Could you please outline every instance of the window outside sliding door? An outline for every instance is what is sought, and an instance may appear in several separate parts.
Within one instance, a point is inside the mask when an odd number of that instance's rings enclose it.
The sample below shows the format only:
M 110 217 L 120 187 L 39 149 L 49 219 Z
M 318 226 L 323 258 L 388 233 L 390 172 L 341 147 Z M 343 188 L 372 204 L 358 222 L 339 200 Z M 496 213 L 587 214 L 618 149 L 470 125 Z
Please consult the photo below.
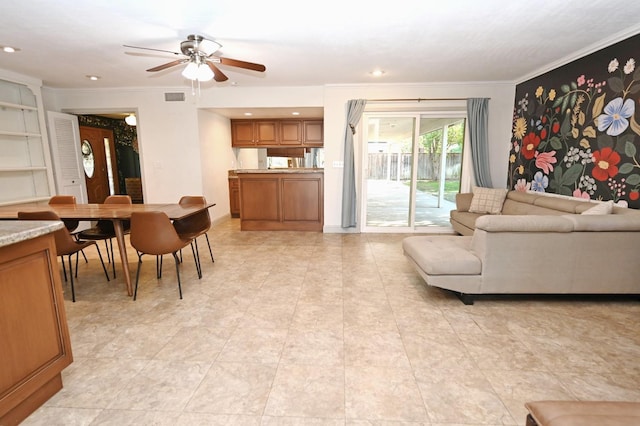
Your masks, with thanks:
M 423 232 L 430 228 L 435 231 L 449 228 L 449 211 L 455 207 L 455 194 L 459 192 L 465 128 L 465 113 L 458 112 L 445 114 L 394 114 L 368 113 L 364 115 L 363 178 L 363 197 L 362 214 L 363 232 Z

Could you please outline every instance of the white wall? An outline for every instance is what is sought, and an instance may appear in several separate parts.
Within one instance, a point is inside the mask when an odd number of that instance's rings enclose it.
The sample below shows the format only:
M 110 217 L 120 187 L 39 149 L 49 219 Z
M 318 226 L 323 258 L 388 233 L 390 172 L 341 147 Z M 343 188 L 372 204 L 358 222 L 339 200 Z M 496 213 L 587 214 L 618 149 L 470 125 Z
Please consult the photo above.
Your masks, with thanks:
M 135 110 L 138 120 L 137 130 L 140 155 L 143 190 L 145 202 L 152 203 L 177 202 L 182 195 L 203 194 L 202 175 L 197 109 L 189 90 L 185 88 L 169 88 L 165 89 L 56 90 L 43 89 L 44 109 L 62 112 L 86 114 Z M 164 92 L 186 92 L 186 102 L 165 102 Z
M 491 178 L 495 187 L 506 187 L 508 158 L 515 87 L 513 83 L 490 83 L 385 85 L 307 87 L 231 87 L 204 89 L 200 97 L 193 98 L 188 88 L 133 90 L 44 90 L 43 95 L 48 109 L 65 112 L 88 113 L 129 110 L 136 110 L 138 115 L 138 133 L 145 200 L 151 203 L 177 201 L 181 195 L 204 194 L 208 200 L 217 204 L 212 211 L 213 220 L 229 214 L 227 172 L 233 168 L 254 168 L 258 157 L 250 151 L 231 148 L 229 120 L 209 110 L 218 108 L 265 107 L 324 107 L 325 163 L 325 232 L 345 232 L 340 226 L 341 218 L 342 168 L 332 168 L 333 161 L 342 161 L 346 102 L 351 99 L 408 98 L 452 98 L 483 97 L 491 98 L 489 105 L 489 127 Z M 165 91 L 184 91 L 187 95 L 187 102 L 164 102 Z

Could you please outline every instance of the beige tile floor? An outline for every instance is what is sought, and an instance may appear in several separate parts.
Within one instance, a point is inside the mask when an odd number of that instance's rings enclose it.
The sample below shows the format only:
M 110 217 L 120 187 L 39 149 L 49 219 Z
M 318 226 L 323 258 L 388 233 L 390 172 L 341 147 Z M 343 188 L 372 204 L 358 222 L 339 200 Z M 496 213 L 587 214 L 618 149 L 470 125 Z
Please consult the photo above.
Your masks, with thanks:
M 198 281 L 191 255 L 186 253 L 182 270 L 184 299 L 179 301 L 172 259 L 166 258 L 163 279 L 156 280 L 153 258 L 145 260 L 137 302 L 126 296 L 122 278 L 107 283 L 92 252 L 89 264 L 81 263 L 76 289 L 77 303 L 71 303 L 67 285 L 65 299 L 75 361 L 63 373 L 64 388 L 23 423 L 29 425 L 523 425 L 525 417 L 524 401 L 546 399 L 583 400 L 599 399 L 640 401 L 640 303 L 636 300 L 517 298 L 489 298 L 467 307 L 449 293 L 427 287 L 401 254 L 402 235 L 265 232 L 240 232 L 237 219 L 218 224 L 209 233 L 216 257 L 215 265 L 207 257 L 205 240 L 200 241 L 204 276 Z

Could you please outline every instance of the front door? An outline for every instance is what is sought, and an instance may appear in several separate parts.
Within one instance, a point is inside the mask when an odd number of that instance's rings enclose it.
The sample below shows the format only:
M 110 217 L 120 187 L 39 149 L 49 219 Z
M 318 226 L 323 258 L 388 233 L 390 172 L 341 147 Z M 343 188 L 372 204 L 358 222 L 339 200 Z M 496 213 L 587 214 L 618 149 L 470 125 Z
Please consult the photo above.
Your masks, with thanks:
M 117 174 L 115 162 L 115 156 L 113 140 L 113 134 L 112 130 L 84 126 L 80 126 L 80 136 L 88 198 L 88 203 L 103 203 L 107 196 L 116 194 L 118 189 L 116 187 L 118 180 L 114 178 Z

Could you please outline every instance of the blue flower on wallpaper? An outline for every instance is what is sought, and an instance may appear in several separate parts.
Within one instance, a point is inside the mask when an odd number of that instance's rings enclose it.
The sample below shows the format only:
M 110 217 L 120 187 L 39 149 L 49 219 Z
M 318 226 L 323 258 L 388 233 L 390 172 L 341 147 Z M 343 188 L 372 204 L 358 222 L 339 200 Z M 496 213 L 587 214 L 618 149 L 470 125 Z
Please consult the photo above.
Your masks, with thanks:
M 540 171 L 539 171 L 534 175 L 533 180 L 531 183 L 531 190 L 539 192 L 545 192 L 545 188 L 547 188 L 549 183 L 549 178 L 545 175 Z
M 624 132 L 628 128 L 629 124 L 628 120 L 635 112 L 635 106 L 632 99 L 626 99 L 623 104 L 623 98 L 619 97 L 609 102 L 605 107 L 603 113 L 598 118 L 598 131 L 606 131 L 607 134 L 611 136 L 618 136 Z

